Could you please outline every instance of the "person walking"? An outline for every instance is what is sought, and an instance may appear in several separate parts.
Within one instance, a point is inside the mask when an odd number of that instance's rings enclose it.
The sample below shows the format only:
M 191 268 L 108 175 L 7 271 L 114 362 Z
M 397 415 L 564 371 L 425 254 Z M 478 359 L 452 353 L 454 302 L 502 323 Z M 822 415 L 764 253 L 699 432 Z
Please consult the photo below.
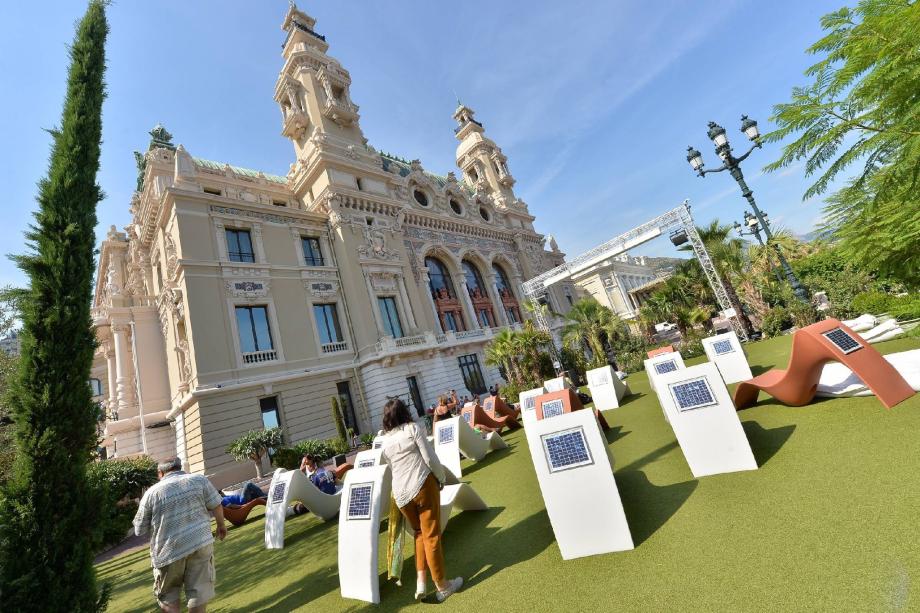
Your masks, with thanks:
M 210 524 L 210 513 L 217 521 L 217 538 L 222 541 L 227 533 L 221 503 L 221 496 L 205 476 L 182 472 L 179 458 L 173 458 L 157 465 L 159 482 L 146 491 L 142 498 L 133 522 L 136 535 L 150 534 L 150 549 L 154 580 L 154 594 L 162 611 L 169 613 L 180 613 L 180 592 L 184 585 L 189 613 L 205 613 L 207 602 L 213 598 L 215 577 L 213 557 L 213 537 Z
M 448 581 L 446 577 L 440 526 L 440 491 L 447 476 L 424 432 L 413 420 L 404 402 L 396 397 L 386 403 L 383 414 L 383 453 L 390 467 L 392 476 L 392 495 L 401 512 L 414 530 L 417 579 L 415 598 L 419 602 L 427 593 L 427 570 L 431 575 L 437 590 L 436 599 L 441 602 L 460 589 L 463 584 L 462 576 Z

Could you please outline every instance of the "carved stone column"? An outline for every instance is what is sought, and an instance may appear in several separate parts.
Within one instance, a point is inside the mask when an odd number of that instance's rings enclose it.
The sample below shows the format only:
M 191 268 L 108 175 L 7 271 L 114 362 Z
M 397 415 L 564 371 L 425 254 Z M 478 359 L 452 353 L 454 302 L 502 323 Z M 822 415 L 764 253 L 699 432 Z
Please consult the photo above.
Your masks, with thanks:
M 112 333 L 115 357 L 115 361 L 117 409 L 120 413 L 128 408 L 129 385 L 128 374 L 130 366 L 126 335 L 129 327 L 127 324 L 112 324 L 111 329 Z
M 214 221 L 215 235 L 218 248 L 218 259 L 222 261 L 229 261 L 229 256 L 227 246 L 227 241 L 225 231 L 225 225 L 223 220 L 219 219 Z
M 418 269 L 419 277 L 419 283 L 421 291 L 426 297 L 431 309 L 434 319 L 435 332 L 439 334 L 443 332 L 439 316 L 431 292 L 429 275 L 426 267 L 421 267 Z
M 111 346 L 114 341 L 106 348 L 105 355 L 107 363 L 107 391 L 108 393 L 107 406 L 111 412 L 117 409 L 116 368 L 115 357 L 115 353 Z
M 397 275 L 397 282 L 399 291 L 406 313 L 407 322 L 412 329 L 416 330 L 418 329 L 418 325 L 414 315 L 413 307 L 408 297 L 404 279 L 402 275 Z
M 379 310 L 379 306 L 376 293 L 373 288 L 372 283 L 368 274 L 367 271 L 363 271 L 364 278 L 370 301 L 370 306 L 376 325 L 378 333 L 378 336 L 384 334 L 385 331 Z
M 464 309 L 467 313 L 470 321 L 470 325 L 469 329 L 480 329 L 481 327 L 469 293 L 469 289 L 464 277 L 460 284 L 461 288 L 460 293 L 462 294 L 461 299 Z

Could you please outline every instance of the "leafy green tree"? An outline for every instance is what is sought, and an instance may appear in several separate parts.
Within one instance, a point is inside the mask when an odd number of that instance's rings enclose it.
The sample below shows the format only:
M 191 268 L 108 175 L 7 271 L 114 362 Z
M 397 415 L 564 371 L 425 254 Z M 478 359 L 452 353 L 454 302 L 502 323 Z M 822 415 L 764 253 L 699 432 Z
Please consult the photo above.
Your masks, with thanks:
M 854 8 L 846 7 L 822 17 L 821 24 L 826 34 L 806 51 L 821 58 L 804 73 L 812 79 L 809 85 L 793 88 L 791 102 L 775 105 L 773 118 L 778 128 L 764 137 L 768 142 L 794 138 L 786 145 L 780 158 L 765 168 L 771 172 L 804 159 L 806 175 L 818 177 L 804 194 L 804 200 L 825 193 L 847 168 L 855 167 L 857 173 L 825 201 L 825 229 L 838 240 L 842 255 L 853 262 L 914 287 L 920 286 L 920 165 L 920 98 L 917 94 L 920 77 L 920 46 L 916 43 L 920 25 L 920 10 L 913 0 L 860 0 Z
M 738 314 L 739 319 L 746 332 L 750 337 L 754 330 L 753 326 L 744 309 L 735 287 L 735 280 L 739 273 L 745 269 L 744 242 L 736 237 L 731 237 L 733 226 L 720 224 L 716 218 L 708 226 L 696 228 L 718 272 L 732 306 Z M 683 251 L 692 251 L 693 247 L 688 244 L 678 248 Z
M 610 309 L 602 305 L 593 298 L 582 298 L 573 304 L 569 311 L 564 316 L 565 323 L 562 331 L 563 342 L 572 349 L 587 347 L 592 355 L 590 367 L 598 367 L 607 363 L 604 347 L 606 341 L 612 343 L 618 337 L 629 333 L 624 322 Z
M 52 146 L 47 177 L 40 181 L 35 223 L 26 234 L 31 252 L 15 258 L 30 280 L 19 301 L 22 320 L 21 366 L 8 399 L 15 424 L 18 451 L 11 480 L 4 486 L 0 508 L 0 591 L 5 611 L 94 611 L 104 607 L 108 595 L 97 586 L 93 564 L 93 525 L 98 521 L 100 501 L 88 485 L 86 467 L 96 444 L 96 409 L 87 383 L 96 343 L 90 317 L 94 263 L 96 207 L 102 195 L 96 181 L 99 162 L 104 92 L 105 44 L 108 28 L 103 1 L 92 0 L 78 26 L 70 54 L 71 61 L 60 127 L 52 131 Z
M 339 439 L 347 442 L 350 440 L 348 436 L 343 416 L 341 411 L 338 397 L 334 396 L 331 399 L 331 409 L 333 418 Z
M 251 460 L 255 466 L 257 479 L 262 477 L 262 458 L 269 450 L 283 445 L 283 433 L 280 427 L 261 429 L 248 431 L 231 442 L 225 451 L 238 461 Z

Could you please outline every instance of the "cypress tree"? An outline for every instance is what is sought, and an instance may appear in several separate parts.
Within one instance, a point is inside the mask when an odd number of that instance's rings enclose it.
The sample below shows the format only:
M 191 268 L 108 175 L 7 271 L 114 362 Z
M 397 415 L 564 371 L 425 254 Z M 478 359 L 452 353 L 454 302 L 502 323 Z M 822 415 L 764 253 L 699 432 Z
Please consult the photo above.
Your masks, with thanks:
M 96 415 L 88 382 L 96 342 L 90 316 L 94 262 L 96 207 L 103 194 L 95 181 L 99 165 L 105 60 L 104 46 L 108 30 L 103 0 L 92 0 L 78 25 L 72 47 L 65 100 L 60 125 L 53 131 L 48 173 L 39 183 L 35 221 L 26 233 L 28 253 L 14 258 L 29 278 L 29 286 L 21 292 L 22 324 L 21 367 L 7 400 L 14 417 L 18 453 L 12 477 L 3 490 L 0 505 L 0 595 L 4 611 L 92 611 L 105 607 L 105 590 L 98 589 L 93 566 L 93 533 L 100 501 L 87 485 L 86 468 L 96 445 Z

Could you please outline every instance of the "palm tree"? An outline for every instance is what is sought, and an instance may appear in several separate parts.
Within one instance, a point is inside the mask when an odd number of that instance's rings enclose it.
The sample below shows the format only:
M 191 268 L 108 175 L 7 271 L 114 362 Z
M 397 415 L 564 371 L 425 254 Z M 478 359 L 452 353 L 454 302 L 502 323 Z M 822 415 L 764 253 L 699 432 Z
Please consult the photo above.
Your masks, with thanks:
M 521 383 L 522 381 L 520 370 L 517 361 L 517 354 L 515 344 L 515 333 L 511 330 L 507 328 L 503 328 L 494 337 L 485 352 L 485 363 L 492 366 L 497 366 L 503 369 L 510 382 Z
M 583 298 L 573 304 L 569 311 L 564 315 L 565 324 L 562 330 L 562 338 L 564 343 L 574 349 L 580 349 L 586 346 L 593 355 L 592 365 L 597 366 L 603 365 L 606 361 L 604 346 L 605 340 L 612 343 L 616 339 L 628 333 L 625 323 L 608 308 L 602 305 L 592 298 Z
M 696 228 L 721 279 L 731 304 L 748 335 L 752 334 L 754 330 L 750 320 L 745 313 L 740 300 L 733 284 L 733 278 L 740 272 L 745 270 L 746 262 L 744 255 L 744 241 L 738 238 L 728 238 L 734 227 L 727 225 L 722 225 L 716 218 L 708 226 Z M 679 248 L 683 251 L 692 251 L 692 245 L 688 244 Z

